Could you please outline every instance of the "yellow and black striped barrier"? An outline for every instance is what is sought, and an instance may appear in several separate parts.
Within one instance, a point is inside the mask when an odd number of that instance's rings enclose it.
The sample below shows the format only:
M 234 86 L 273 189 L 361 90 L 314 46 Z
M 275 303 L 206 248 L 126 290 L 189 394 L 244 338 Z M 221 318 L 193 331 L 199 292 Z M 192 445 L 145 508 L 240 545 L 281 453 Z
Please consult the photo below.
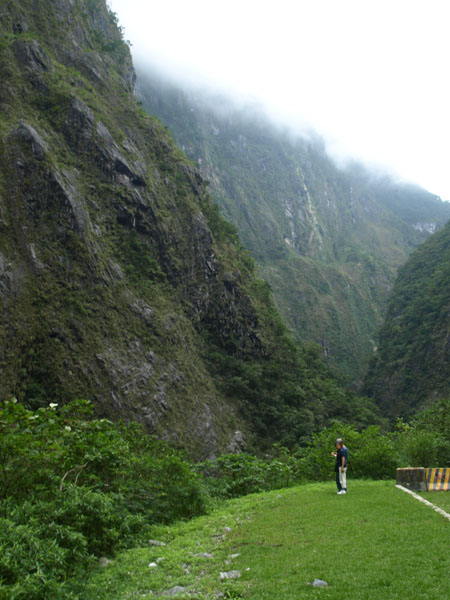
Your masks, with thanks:
M 450 468 L 426 468 L 425 471 L 426 482 L 428 491 L 450 491 Z
M 417 467 L 413 468 L 410 467 L 406 468 L 397 468 L 397 484 L 414 491 L 450 491 L 450 468 L 429 468 Z

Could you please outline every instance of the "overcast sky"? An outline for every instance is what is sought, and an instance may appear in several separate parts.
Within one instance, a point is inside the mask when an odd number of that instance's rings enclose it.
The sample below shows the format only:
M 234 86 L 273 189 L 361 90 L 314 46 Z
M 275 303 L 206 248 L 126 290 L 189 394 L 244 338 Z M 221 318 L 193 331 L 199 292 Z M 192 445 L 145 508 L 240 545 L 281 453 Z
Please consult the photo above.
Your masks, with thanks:
M 308 124 L 325 137 L 330 152 L 340 156 L 349 156 L 389 167 L 401 177 L 415 182 L 450 201 L 450 32 L 450 1 L 443 0 L 108 0 L 125 29 L 125 38 L 131 40 L 133 53 L 140 63 L 145 61 L 176 78 L 228 93 L 237 98 L 258 100 L 273 117 L 298 129 Z

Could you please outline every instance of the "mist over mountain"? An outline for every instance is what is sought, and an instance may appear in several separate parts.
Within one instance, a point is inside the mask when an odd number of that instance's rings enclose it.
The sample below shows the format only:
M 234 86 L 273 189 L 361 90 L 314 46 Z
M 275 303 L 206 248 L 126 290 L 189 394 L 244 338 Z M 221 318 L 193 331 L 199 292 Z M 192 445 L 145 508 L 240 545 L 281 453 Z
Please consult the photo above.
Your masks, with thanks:
M 235 225 L 244 244 L 255 259 L 261 276 L 270 284 L 280 311 L 298 340 L 320 343 L 328 361 L 343 370 L 355 382 L 361 381 L 377 343 L 377 333 L 382 321 L 388 296 L 399 268 L 413 249 L 450 218 L 450 205 L 416 185 L 398 182 L 388 175 L 371 171 L 356 162 L 339 169 L 326 153 L 324 143 L 318 135 L 310 131 L 300 138 L 270 122 L 258 107 L 238 105 L 222 95 L 213 95 L 198 89 L 182 87 L 141 61 L 138 66 L 138 95 L 147 111 L 158 116 L 174 135 L 178 144 L 196 164 L 209 183 L 210 189 L 224 216 Z
M 218 90 L 239 102 L 256 99 L 270 116 L 294 132 L 310 126 L 323 136 L 331 154 L 339 159 L 357 158 L 368 164 L 385 165 L 400 177 L 416 183 L 450 201 L 450 185 L 447 175 L 447 149 L 450 130 L 448 111 L 450 88 L 445 77 L 450 46 L 446 28 L 448 9 L 445 0 L 434 0 L 426 5 L 405 0 L 369 2 L 350 0 L 338 3 L 333 0 L 300 1 L 284 0 L 261 2 L 255 0 L 219 2 L 171 0 L 149 4 L 139 0 L 109 0 L 132 43 L 133 56 L 144 64 L 150 62 L 184 86 L 194 84 L 213 92 Z

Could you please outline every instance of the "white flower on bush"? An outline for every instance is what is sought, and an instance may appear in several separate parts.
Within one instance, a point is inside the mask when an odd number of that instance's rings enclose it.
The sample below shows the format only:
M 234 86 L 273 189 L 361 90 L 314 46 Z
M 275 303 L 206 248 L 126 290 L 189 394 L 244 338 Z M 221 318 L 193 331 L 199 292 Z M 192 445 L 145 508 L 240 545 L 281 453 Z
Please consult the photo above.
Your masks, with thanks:
M 58 403 L 50 403 L 49 406 L 50 409 L 56 409 L 58 405 Z

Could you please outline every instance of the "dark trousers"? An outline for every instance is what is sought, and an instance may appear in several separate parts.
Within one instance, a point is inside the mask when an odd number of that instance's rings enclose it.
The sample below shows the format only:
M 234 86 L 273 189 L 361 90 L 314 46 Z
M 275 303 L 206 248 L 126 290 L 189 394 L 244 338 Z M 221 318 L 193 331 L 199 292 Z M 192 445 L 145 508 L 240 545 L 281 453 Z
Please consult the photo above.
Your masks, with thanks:
M 342 489 L 342 487 L 340 482 L 339 471 L 336 471 L 336 483 L 338 491 L 341 491 Z

